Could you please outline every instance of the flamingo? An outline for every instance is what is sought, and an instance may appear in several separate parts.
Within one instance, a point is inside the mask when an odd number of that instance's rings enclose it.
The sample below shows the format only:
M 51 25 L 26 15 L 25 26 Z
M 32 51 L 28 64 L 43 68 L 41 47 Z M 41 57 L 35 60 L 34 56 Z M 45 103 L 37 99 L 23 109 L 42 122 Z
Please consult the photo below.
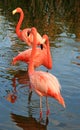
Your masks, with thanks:
M 34 60 L 34 67 L 36 68 L 40 66 L 41 65 L 45 66 L 47 69 L 51 69 L 52 67 L 52 60 L 50 50 L 50 48 L 48 44 L 45 44 L 46 48 L 44 48 L 42 49 L 37 47 L 36 50 L 36 52 Z M 15 65 L 17 61 L 21 61 L 27 63 L 25 64 L 29 64 L 30 60 L 30 56 L 31 56 L 32 49 L 31 48 L 26 50 L 22 52 L 21 52 L 16 56 L 12 59 L 12 65 Z M 45 39 L 45 35 L 43 35 L 44 40 Z
M 13 15 L 17 13 L 20 13 L 20 18 L 16 27 L 16 33 L 20 40 L 21 39 L 23 41 L 25 41 L 30 47 L 33 40 L 33 36 L 31 32 L 30 34 L 31 31 L 31 28 L 26 28 L 22 30 L 20 30 L 20 28 L 22 24 L 24 18 L 24 14 L 22 9 L 18 7 L 19 8 L 14 9 L 12 12 Z M 40 44 L 40 42 L 42 39 L 41 35 L 37 32 L 37 44 Z
M 31 87 L 31 89 L 35 91 L 40 97 L 40 118 L 42 118 L 42 97 L 45 96 L 46 98 L 46 105 L 47 109 L 46 114 L 48 116 L 50 112 L 48 102 L 47 97 L 51 97 L 58 101 L 64 108 L 65 106 L 65 102 L 62 96 L 61 95 L 60 91 L 61 87 L 61 86 L 58 80 L 55 76 L 50 73 L 42 71 L 36 71 L 34 68 L 34 60 L 36 52 L 37 38 L 37 31 L 35 27 L 34 26 L 31 30 L 31 33 L 32 31 L 34 38 L 33 36 L 34 40 L 33 38 L 33 43 L 31 55 L 30 62 L 28 67 L 28 71 Z M 47 44 L 49 44 L 49 40 L 47 35 L 45 35 L 46 43 Z
M 27 28 L 22 30 L 21 32 L 20 29 L 24 16 L 24 14 L 21 8 L 17 7 L 19 8 L 17 8 L 11 12 L 14 14 L 16 13 L 20 13 L 20 18 L 18 23 L 16 27 L 16 32 L 19 38 L 24 41 L 30 46 L 32 45 L 33 39 L 33 34 L 31 32 L 31 28 Z M 34 62 L 35 63 L 35 67 L 37 67 L 41 65 L 43 65 L 49 69 L 53 68 L 52 67 L 52 61 L 50 52 L 50 48 L 48 46 L 47 49 L 42 49 L 42 50 L 39 48 L 37 48 L 36 54 Z M 17 56 L 13 58 L 12 63 L 13 65 L 16 64 L 17 61 L 22 61 L 27 63 L 28 64 L 30 59 L 31 51 L 31 49 L 30 49 L 28 50 L 27 50 L 18 54 Z M 41 36 L 37 31 L 37 44 L 41 44 L 42 42 L 42 45 L 45 41 L 44 36 L 44 34 L 42 38 Z M 46 48 L 45 43 L 43 46 Z M 48 51 L 49 55 L 47 55 L 47 53 Z

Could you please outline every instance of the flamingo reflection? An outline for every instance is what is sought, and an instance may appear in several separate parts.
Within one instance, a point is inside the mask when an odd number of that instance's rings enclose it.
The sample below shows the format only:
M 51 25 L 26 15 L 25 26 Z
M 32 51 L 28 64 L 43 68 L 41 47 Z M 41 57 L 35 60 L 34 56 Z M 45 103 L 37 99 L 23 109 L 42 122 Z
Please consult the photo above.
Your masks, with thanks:
M 15 121 L 16 123 L 16 125 L 24 130 L 33 130 L 31 129 L 35 130 L 39 130 L 37 129 L 42 130 L 47 130 L 47 124 L 42 124 L 34 118 L 32 116 L 30 117 L 26 117 L 19 115 L 18 115 L 11 113 L 11 117 L 14 123 Z
M 29 79 L 27 71 L 23 70 L 19 70 L 14 73 L 14 77 L 12 79 L 12 85 L 15 89 L 16 86 L 17 81 L 19 84 L 24 84 L 29 85 Z
M 12 102 L 10 103 L 15 103 L 15 102 L 17 99 L 17 95 L 13 92 L 9 93 L 8 93 L 6 97 L 5 97 L 7 101 Z
M 5 97 L 6 99 L 7 100 L 12 103 L 15 103 L 16 102 L 19 89 L 21 88 L 25 89 L 23 88 L 29 86 L 29 79 L 27 71 L 23 70 L 19 70 L 13 73 L 14 77 L 12 79 L 12 91 L 11 92 L 9 91 L 5 91 L 7 92 L 7 96 Z M 28 101 L 30 102 L 32 93 L 29 93 Z M 19 83 L 20 87 L 16 87 L 18 86 L 17 83 L 18 85 Z

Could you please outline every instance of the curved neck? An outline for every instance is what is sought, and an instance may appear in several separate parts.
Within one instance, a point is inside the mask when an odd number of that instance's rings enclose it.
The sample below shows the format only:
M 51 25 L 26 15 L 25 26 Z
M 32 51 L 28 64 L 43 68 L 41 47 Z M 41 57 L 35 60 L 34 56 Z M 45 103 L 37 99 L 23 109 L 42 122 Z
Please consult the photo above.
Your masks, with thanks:
M 16 34 L 17 34 L 20 39 L 21 37 L 20 38 L 21 33 L 20 28 L 21 27 L 24 16 L 24 14 L 22 10 L 21 12 L 18 13 L 20 13 L 20 17 L 18 23 L 16 27 Z
M 34 60 L 36 52 L 37 40 L 37 31 L 32 32 L 33 34 L 33 39 L 32 50 L 30 58 L 29 66 L 28 67 L 28 71 L 29 75 L 33 73 L 34 71 Z
M 46 40 L 47 52 L 47 58 L 48 60 L 47 61 L 48 69 L 51 69 L 52 67 L 52 58 L 51 54 L 50 49 L 49 39 L 47 35 L 45 36 L 47 36 Z

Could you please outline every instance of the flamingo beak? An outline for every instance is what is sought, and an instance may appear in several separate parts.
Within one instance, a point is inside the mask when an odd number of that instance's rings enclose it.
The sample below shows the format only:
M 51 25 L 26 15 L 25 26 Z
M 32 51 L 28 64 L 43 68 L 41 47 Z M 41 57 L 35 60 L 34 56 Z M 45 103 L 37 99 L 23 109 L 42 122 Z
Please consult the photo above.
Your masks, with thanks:
M 47 40 L 43 38 L 41 42 L 41 44 L 44 44 L 46 41 Z
M 43 44 L 40 44 L 41 50 L 43 50 Z
M 17 11 L 16 9 L 12 11 L 13 16 Z
M 46 40 L 47 39 L 43 38 L 40 45 L 41 49 L 46 48 L 46 43 L 45 45 Z

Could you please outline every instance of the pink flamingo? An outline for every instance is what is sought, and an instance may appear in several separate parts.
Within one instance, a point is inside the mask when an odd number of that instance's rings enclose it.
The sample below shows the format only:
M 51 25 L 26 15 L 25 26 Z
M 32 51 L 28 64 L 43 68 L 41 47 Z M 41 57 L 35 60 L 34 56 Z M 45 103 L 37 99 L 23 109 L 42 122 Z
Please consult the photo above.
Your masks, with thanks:
M 28 69 L 29 79 L 30 79 L 31 89 L 33 89 L 40 97 L 40 118 L 42 118 L 42 97 L 45 96 L 46 96 L 46 99 L 47 113 L 46 113 L 48 116 L 49 112 L 49 108 L 47 98 L 48 96 L 53 98 L 57 100 L 63 107 L 65 107 L 65 103 L 63 97 L 61 96 L 60 89 L 61 88 L 60 84 L 58 80 L 55 76 L 50 73 L 41 71 L 35 71 L 34 68 L 34 63 L 33 61 L 35 57 L 36 51 L 37 39 L 36 41 L 37 37 L 37 32 L 36 28 L 33 27 L 31 30 L 31 33 L 32 31 L 34 38 L 33 36 L 34 40 L 33 38 L 33 43 L 31 55 L 30 61 Z M 45 35 L 46 43 L 47 44 L 49 45 L 49 40 L 47 35 Z
M 46 45 L 45 43 L 46 47 L 45 49 L 43 46 L 43 49 L 37 47 L 36 50 L 36 52 L 34 60 L 34 67 L 36 68 L 40 66 L 41 65 L 45 66 L 46 68 L 51 69 L 52 67 L 52 60 L 50 50 L 50 48 L 48 44 Z M 21 52 L 16 56 L 12 59 L 12 64 L 15 65 L 17 61 L 21 61 L 27 63 L 25 64 L 29 64 L 30 60 L 30 56 L 31 56 L 32 49 L 27 49 L 29 50 L 26 50 L 22 52 Z M 43 37 L 45 40 L 45 35 Z
M 29 32 L 31 32 L 31 28 L 26 28 L 22 30 L 20 30 L 20 28 L 22 24 L 24 18 L 24 14 L 21 8 L 17 7 L 19 8 L 17 8 L 14 10 L 12 12 L 13 16 L 15 13 L 20 13 L 20 18 L 16 27 L 16 33 L 19 38 L 23 41 L 25 41 L 30 47 L 31 45 L 31 44 L 33 41 L 33 37 L 32 33 Z M 37 32 L 37 44 L 40 44 L 40 42 L 42 39 L 41 35 Z

